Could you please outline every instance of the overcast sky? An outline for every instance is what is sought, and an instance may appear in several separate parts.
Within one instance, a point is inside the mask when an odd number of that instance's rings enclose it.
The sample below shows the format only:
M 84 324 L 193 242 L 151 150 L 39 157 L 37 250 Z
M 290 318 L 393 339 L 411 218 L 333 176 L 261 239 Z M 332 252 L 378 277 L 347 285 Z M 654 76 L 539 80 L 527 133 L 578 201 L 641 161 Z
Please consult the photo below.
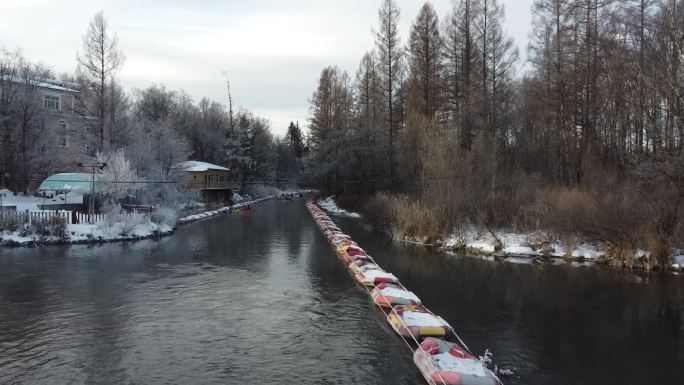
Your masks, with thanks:
M 247 108 L 271 121 L 275 133 L 281 134 L 292 119 L 306 125 L 308 101 L 315 87 L 320 70 L 327 65 L 336 65 L 354 75 L 362 55 L 373 47 L 374 39 L 371 29 L 377 24 L 377 9 L 381 0 L 67 0 L 0 0 L 0 47 L 13 50 L 20 47 L 29 59 L 42 62 L 58 73 L 75 71 L 75 54 L 79 49 L 90 18 L 99 10 L 103 10 L 111 28 L 117 33 L 121 47 L 127 57 L 125 65 L 118 76 L 127 89 L 146 87 L 153 83 L 163 84 L 172 89 L 183 89 L 196 100 L 205 96 L 225 103 L 226 97 L 225 83 L 221 74 L 222 69 L 228 69 L 235 105 Z M 530 9 L 533 0 L 502 0 L 506 8 L 508 33 L 513 36 L 524 59 L 530 26 Z M 411 24 L 423 2 L 418 0 L 397 0 L 401 10 L 400 31 L 405 42 Z M 433 4 L 442 19 L 451 7 L 450 0 L 433 0 Z

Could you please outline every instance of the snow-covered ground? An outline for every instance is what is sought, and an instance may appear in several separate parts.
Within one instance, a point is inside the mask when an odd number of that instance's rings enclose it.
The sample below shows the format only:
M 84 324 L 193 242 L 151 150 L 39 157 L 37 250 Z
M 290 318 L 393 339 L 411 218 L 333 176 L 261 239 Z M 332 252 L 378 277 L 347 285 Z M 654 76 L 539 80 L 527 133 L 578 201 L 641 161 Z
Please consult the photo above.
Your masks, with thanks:
M 345 216 L 353 218 L 359 218 L 362 216 L 357 213 L 347 211 L 343 209 L 339 208 L 332 197 L 327 197 L 329 198 L 319 200 L 318 205 L 324 210 L 332 215 L 339 216 Z
M 213 217 L 220 214 L 228 212 L 232 209 L 235 210 L 257 203 L 274 198 L 272 197 L 264 197 L 266 198 L 255 199 L 257 200 L 246 201 L 236 204 L 232 206 L 227 206 L 214 210 L 191 215 L 178 219 L 178 224 L 182 224 L 181 225 L 193 222 L 199 220 L 208 218 Z
M 72 224 L 66 225 L 66 231 L 67 235 L 65 239 L 53 236 L 45 237 L 34 234 L 22 235 L 22 231 L 0 233 L 0 245 L 17 245 L 21 246 L 32 245 L 37 243 L 42 244 L 80 243 L 95 242 L 108 242 L 128 240 L 134 240 L 168 235 L 173 232 L 173 228 L 167 225 L 151 223 L 148 219 L 141 223 L 130 225 L 126 223 L 116 223 L 111 226 L 105 226 L 101 223 L 97 224 Z
M 8 232 L 0 232 L 0 245 L 30 245 L 38 243 L 43 244 L 71 243 L 106 242 L 133 240 L 170 235 L 174 232 L 173 226 L 166 224 L 159 224 L 151 222 L 148 218 L 142 215 L 121 222 L 109 223 L 85 224 L 66 224 L 66 231 L 67 235 L 64 240 L 57 237 L 43 237 L 34 234 L 22 235 L 26 233 L 22 231 Z M 231 207 L 227 206 L 219 209 L 192 215 L 179 219 L 177 223 L 182 225 L 230 211 Z M 244 202 L 231 206 L 234 210 L 272 198 L 268 197 Z
M 39 205 L 79 204 L 83 204 L 83 196 L 79 193 L 73 193 L 61 194 L 52 198 L 47 198 L 31 196 L 23 196 L 15 195 L 12 191 L 5 189 L 0 190 L 0 194 L 5 194 L 2 198 L 2 206 L 15 206 L 17 211 L 40 211 Z
M 565 264 L 565 260 L 570 261 L 572 266 L 590 266 L 610 260 L 610 255 L 605 246 L 583 242 L 570 246 L 558 241 L 551 241 L 541 232 L 535 232 L 524 234 L 508 232 L 495 232 L 496 237 L 486 230 L 479 230 L 472 227 L 462 233 L 448 237 L 443 243 L 443 248 L 448 252 L 464 249 L 471 254 L 485 258 L 492 259 L 496 257 L 502 257 L 504 262 L 516 264 L 532 264 L 542 258 L 549 258 L 553 264 Z M 674 250 L 670 268 L 674 270 L 684 270 L 684 255 L 678 255 L 683 252 Z M 635 259 L 642 259 L 651 255 L 647 251 L 637 250 L 634 255 Z
M 446 250 L 464 249 L 471 253 L 481 255 L 498 255 L 506 257 L 505 261 L 512 263 L 531 263 L 536 258 L 543 256 L 553 258 L 564 258 L 587 261 L 598 261 L 607 257 L 607 252 L 601 251 L 598 245 L 583 243 L 570 248 L 558 241 L 550 242 L 544 241 L 546 237 L 539 232 L 524 234 L 508 232 L 496 232 L 496 237 L 488 231 L 469 228 L 464 234 L 451 236 L 443 243 Z M 644 252 L 640 252 L 636 256 L 642 256 Z

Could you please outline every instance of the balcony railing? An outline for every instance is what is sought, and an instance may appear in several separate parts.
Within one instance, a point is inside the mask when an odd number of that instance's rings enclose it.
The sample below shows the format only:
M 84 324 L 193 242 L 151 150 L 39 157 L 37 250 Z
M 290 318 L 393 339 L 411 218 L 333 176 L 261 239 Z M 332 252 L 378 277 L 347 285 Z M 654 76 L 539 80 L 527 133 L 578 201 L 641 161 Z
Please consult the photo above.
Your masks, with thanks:
M 204 184 L 204 189 L 234 189 L 239 186 L 237 182 L 227 181 L 205 181 Z

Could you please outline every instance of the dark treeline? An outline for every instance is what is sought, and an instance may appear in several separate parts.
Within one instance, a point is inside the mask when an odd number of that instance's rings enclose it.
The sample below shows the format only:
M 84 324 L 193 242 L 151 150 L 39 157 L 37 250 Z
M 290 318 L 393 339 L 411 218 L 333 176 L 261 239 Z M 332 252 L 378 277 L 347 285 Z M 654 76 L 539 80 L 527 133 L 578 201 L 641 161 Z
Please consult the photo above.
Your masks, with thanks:
M 438 237 L 458 226 L 475 223 L 490 227 L 541 228 L 565 234 L 577 234 L 608 243 L 617 254 L 632 255 L 637 248 L 649 249 L 657 256 L 665 256 L 684 236 L 682 231 L 684 171 L 684 0 L 537 0 L 534 4 L 533 32 L 529 44 L 529 63 L 520 63 L 517 49 L 504 30 L 504 8 L 500 0 L 455 0 L 451 11 L 440 18 L 427 2 L 415 18 L 406 43 L 401 40 L 396 27 L 401 13 L 393 0 L 384 0 L 379 8 L 375 47 L 363 57 L 354 77 L 333 66 L 324 69 L 311 101 L 311 151 L 306 172 L 334 194 L 392 192 L 377 196 L 375 208 L 404 235 Z

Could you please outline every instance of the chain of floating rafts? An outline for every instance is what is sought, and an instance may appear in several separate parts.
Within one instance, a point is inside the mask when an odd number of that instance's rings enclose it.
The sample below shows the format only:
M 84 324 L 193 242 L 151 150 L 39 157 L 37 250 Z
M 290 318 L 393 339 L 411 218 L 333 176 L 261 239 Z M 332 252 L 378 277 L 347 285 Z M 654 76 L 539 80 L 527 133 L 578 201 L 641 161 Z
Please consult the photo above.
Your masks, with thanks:
M 306 206 L 341 260 L 346 264 L 351 275 L 367 292 L 377 307 L 385 313 L 387 321 L 412 352 L 414 362 L 427 382 L 432 385 L 501 385 L 501 382 L 494 372 L 487 368 L 484 362 L 473 355 L 455 331 L 445 320 L 431 312 L 414 293 L 406 289 L 394 275 L 383 270 L 374 260 L 347 235 L 342 232 L 323 210 L 310 200 Z

